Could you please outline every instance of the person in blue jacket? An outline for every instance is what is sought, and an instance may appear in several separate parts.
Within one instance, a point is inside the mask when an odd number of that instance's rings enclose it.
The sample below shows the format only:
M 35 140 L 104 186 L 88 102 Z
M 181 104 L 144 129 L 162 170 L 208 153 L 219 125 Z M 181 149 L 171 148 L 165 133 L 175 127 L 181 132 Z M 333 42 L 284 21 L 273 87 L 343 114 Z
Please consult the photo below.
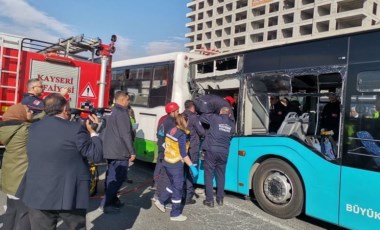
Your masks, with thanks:
M 200 138 L 204 137 L 205 131 L 201 123 L 200 122 L 199 117 L 195 110 L 195 106 L 193 100 L 188 100 L 184 102 L 185 109 L 183 113 L 188 117 L 188 128 L 190 132 L 190 146 L 188 152 L 190 158 L 193 164 L 197 165 L 199 160 L 200 142 Z M 194 188 L 194 183 L 193 178 L 190 174 L 190 169 L 185 165 L 186 179 L 186 191 L 185 204 L 193 204 L 197 201 L 193 199 L 194 193 L 195 195 Z
M 198 171 L 187 154 L 189 143 L 188 139 L 189 131 L 187 128 L 188 122 L 187 117 L 183 114 L 179 114 L 176 118 L 176 127 L 172 128 L 166 135 L 165 140 L 165 148 L 163 165 L 170 180 L 170 184 L 158 199 L 154 202 L 155 206 L 161 211 L 166 212 L 164 204 L 171 198 L 172 208 L 170 215 L 170 220 L 175 221 L 184 221 L 188 218 L 182 214 L 182 199 L 184 183 L 184 163 L 189 167 L 194 177 L 198 176 Z
M 202 114 L 200 117 L 201 122 L 209 124 L 210 128 L 206 135 L 202 148 L 206 151 L 204 163 L 204 177 L 206 193 L 206 198 L 203 202 L 203 204 L 210 207 L 214 207 L 213 186 L 213 177 L 215 173 L 216 179 L 217 192 L 216 195 L 216 201 L 219 205 L 223 205 L 225 178 L 225 173 L 231 136 L 235 133 L 235 123 L 232 116 L 230 107 L 222 107 L 219 114 Z

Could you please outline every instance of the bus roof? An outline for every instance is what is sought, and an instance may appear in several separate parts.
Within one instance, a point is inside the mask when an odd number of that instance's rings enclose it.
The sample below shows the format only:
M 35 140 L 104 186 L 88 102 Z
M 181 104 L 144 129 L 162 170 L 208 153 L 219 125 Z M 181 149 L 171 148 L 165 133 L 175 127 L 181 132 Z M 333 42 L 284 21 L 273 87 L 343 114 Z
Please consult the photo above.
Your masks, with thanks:
M 143 64 L 152 63 L 156 63 L 170 61 L 174 61 L 181 55 L 185 55 L 189 57 L 190 58 L 199 58 L 204 56 L 196 53 L 184 52 L 170 52 L 172 53 L 168 53 L 162 54 L 149 56 L 136 58 L 123 60 L 120 61 L 116 61 L 112 63 L 112 67 L 115 68 L 125 66 L 130 66 Z

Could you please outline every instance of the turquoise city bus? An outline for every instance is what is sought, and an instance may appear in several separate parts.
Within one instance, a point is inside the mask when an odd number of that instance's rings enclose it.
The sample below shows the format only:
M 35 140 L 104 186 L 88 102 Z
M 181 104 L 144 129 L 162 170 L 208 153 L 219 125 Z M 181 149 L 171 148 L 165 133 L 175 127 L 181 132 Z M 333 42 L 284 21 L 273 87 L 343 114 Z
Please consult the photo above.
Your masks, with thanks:
M 359 32 L 353 32 L 335 36 L 275 46 L 222 54 L 196 60 L 190 63 L 191 84 L 195 93 L 200 94 L 238 95 L 237 117 L 236 119 L 237 133 L 231 140 L 227 165 L 225 189 L 248 196 L 252 193 L 261 208 L 268 213 L 280 218 L 293 218 L 303 213 L 318 219 L 351 229 L 380 229 L 380 158 L 380 28 Z M 300 113 L 288 113 L 277 133 L 268 133 L 270 104 L 270 98 L 274 96 L 294 102 L 300 108 Z M 333 136 L 329 130 L 321 130 L 321 113 L 331 94 L 337 96 L 340 102 L 339 127 Z M 196 183 L 204 184 L 203 160 L 200 160 L 200 173 Z

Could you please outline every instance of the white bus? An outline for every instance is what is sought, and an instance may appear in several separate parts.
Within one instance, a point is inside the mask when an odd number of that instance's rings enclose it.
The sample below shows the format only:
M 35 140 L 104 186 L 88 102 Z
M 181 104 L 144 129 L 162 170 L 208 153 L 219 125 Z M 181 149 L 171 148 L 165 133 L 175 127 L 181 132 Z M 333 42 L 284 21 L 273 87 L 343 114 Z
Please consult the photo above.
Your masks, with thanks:
M 156 130 L 158 122 L 161 116 L 165 115 L 165 104 L 169 102 L 176 102 L 180 107 L 180 113 L 184 110 L 184 104 L 185 100 L 190 99 L 191 95 L 188 78 L 189 68 L 189 61 L 200 55 L 195 53 L 177 52 L 165 54 L 112 62 L 112 74 L 110 104 L 112 104 L 114 93 L 119 90 L 127 91 L 130 96 L 130 104 L 134 111 L 138 127 L 136 131 L 135 145 L 136 155 L 137 159 L 148 162 L 156 162 L 157 155 Z

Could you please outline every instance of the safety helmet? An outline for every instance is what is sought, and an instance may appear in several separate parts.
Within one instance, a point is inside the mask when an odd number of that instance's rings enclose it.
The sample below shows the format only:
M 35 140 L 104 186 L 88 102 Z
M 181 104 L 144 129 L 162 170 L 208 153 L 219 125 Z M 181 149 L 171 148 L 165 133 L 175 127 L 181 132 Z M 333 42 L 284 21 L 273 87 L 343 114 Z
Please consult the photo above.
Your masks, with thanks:
M 234 105 L 235 101 L 231 96 L 226 96 L 224 99 L 228 101 L 231 106 Z
M 165 105 L 165 110 L 167 114 L 168 114 L 175 111 L 179 109 L 179 107 L 177 103 L 173 102 L 170 102 Z

